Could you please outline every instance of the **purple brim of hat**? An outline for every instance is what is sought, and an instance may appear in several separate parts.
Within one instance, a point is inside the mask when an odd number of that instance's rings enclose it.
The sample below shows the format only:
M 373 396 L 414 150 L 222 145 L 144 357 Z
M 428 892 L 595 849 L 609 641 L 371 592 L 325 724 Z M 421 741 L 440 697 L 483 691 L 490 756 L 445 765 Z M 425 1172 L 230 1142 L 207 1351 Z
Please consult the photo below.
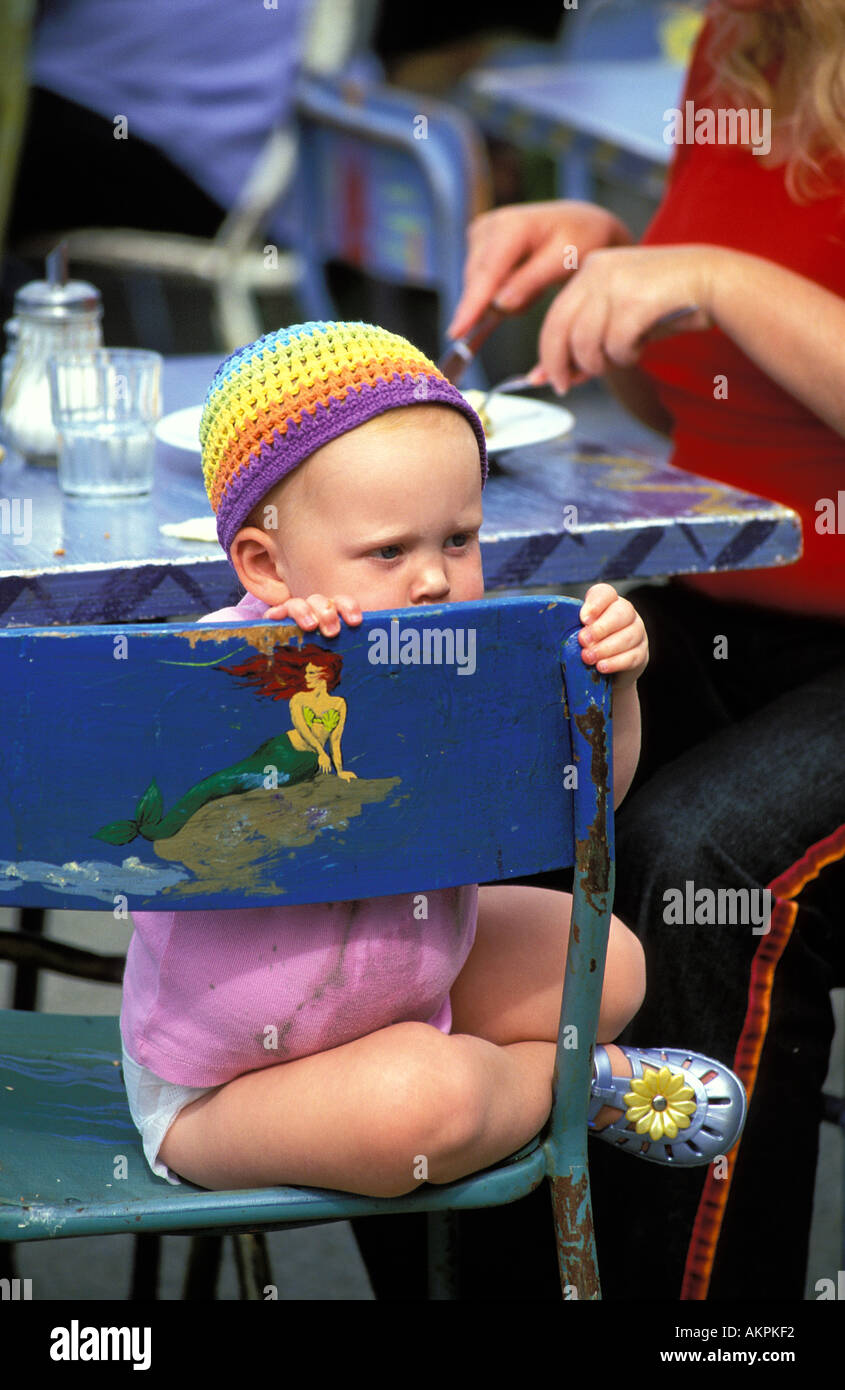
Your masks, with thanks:
M 234 498 L 224 492 L 217 511 L 217 532 L 220 543 L 228 556 L 235 536 L 253 509 L 277 483 L 323 445 L 391 409 L 414 404 L 444 404 L 456 409 L 469 421 L 478 443 L 482 485 L 486 482 L 488 471 L 486 442 L 480 418 L 456 387 L 444 378 L 429 376 L 423 379 L 398 376 L 388 383 L 380 379 L 374 387 L 366 382 L 348 391 L 343 400 L 330 395 L 331 408 L 318 402 L 313 413 L 304 414 L 298 424 L 289 419 L 285 431 L 273 430 L 271 440 L 260 444 L 260 459 L 251 454 L 249 465 L 239 476 L 239 485 Z

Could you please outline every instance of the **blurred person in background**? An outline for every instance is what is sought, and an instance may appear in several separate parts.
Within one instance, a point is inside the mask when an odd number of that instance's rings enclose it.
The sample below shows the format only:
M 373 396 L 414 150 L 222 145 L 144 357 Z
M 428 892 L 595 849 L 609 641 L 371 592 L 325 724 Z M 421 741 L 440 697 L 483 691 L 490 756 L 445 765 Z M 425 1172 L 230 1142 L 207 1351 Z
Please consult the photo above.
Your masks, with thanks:
M 273 9 L 261 3 L 233 4 L 226 0 L 47 0 L 37 5 L 29 57 L 29 109 L 9 218 L 1 307 L 7 317 L 15 289 L 42 271 L 41 265 L 22 261 L 14 249 L 34 235 L 80 227 L 125 227 L 212 237 L 236 199 L 270 132 L 289 120 L 295 76 L 304 50 L 307 24 L 314 0 L 277 0 Z M 287 225 L 282 215 L 267 231 L 283 244 Z

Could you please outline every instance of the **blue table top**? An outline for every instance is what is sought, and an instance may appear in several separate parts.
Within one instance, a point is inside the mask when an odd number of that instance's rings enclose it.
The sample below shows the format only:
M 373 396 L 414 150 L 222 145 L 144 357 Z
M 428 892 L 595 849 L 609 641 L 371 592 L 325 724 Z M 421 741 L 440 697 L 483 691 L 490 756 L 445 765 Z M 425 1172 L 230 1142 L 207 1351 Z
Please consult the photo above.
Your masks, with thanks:
M 661 59 L 537 64 L 485 70 L 469 77 L 464 85 L 474 110 L 487 126 L 491 121 L 520 144 L 535 143 L 551 154 L 564 147 L 573 132 L 612 144 L 624 151 L 654 163 L 667 164 L 674 148 L 664 140 L 664 112 L 680 104 L 686 69 Z
M 483 563 L 488 590 L 541 586 L 561 592 L 568 585 L 791 563 L 801 553 L 800 519 L 788 508 L 674 469 L 667 462 L 669 442 L 634 422 L 596 381 L 571 392 L 565 402 L 577 419 L 569 436 L 497 457 L 484 493 Z M 55 471 L 29 467 L 10 453 L 0 465 L 0 625 L 87 624 L 194 617 L 236 601 L 242 591 L 219 545 L 164 537 L 158 527 L 210 513 L 197 454 L 158 444 L 154 491 L 141 499 L 81 499 L 61 494 Z M 164 412 L 200 404 L 220 357 L 169 358 L 164 373 Z M 26 540 L 22 519 L 30 511 L 32 535 Z

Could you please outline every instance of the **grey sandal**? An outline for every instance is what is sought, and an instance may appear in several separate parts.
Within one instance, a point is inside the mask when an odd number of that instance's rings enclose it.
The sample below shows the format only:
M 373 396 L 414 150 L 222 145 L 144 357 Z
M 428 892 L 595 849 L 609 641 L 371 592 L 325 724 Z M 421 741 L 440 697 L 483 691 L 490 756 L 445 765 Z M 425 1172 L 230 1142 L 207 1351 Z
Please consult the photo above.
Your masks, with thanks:
M 591 1134 L 649 1161 L 680 1166 L 701 1166 L 727 1154 L 737 1141 L 745 1121 L 747 1107 L 744 1087 L 737 1076 L 721 1063 L 697 1053 L 680 1049 L 641 1049 L 619 1046 L 632 1065 L 633 1077 L 614 1077 L 609 1056 L 604 1046 L 596 1046 L 594 1062 L 595 1073 L 588 1119 Z M 594 1129 L 593 1121 L 604 1105 L 625 1112 L 603 1129 Z

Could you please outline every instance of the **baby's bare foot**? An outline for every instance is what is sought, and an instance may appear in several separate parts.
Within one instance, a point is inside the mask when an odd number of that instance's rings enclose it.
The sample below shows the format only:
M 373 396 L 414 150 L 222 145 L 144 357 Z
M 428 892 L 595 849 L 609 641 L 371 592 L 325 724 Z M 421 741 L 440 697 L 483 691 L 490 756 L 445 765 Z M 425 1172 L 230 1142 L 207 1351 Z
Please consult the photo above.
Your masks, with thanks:
M 631 1065 L 625 1053 L 618 1047 L 613 1044 L 604 1045 L 610 1060 L 613 1076 L 633 1076 Z M 599 1131 L 624 1114 L 621 1110 L 607 1106 L 603 1106 L 598 1113 L 593 1122 L 593 1127 Z

